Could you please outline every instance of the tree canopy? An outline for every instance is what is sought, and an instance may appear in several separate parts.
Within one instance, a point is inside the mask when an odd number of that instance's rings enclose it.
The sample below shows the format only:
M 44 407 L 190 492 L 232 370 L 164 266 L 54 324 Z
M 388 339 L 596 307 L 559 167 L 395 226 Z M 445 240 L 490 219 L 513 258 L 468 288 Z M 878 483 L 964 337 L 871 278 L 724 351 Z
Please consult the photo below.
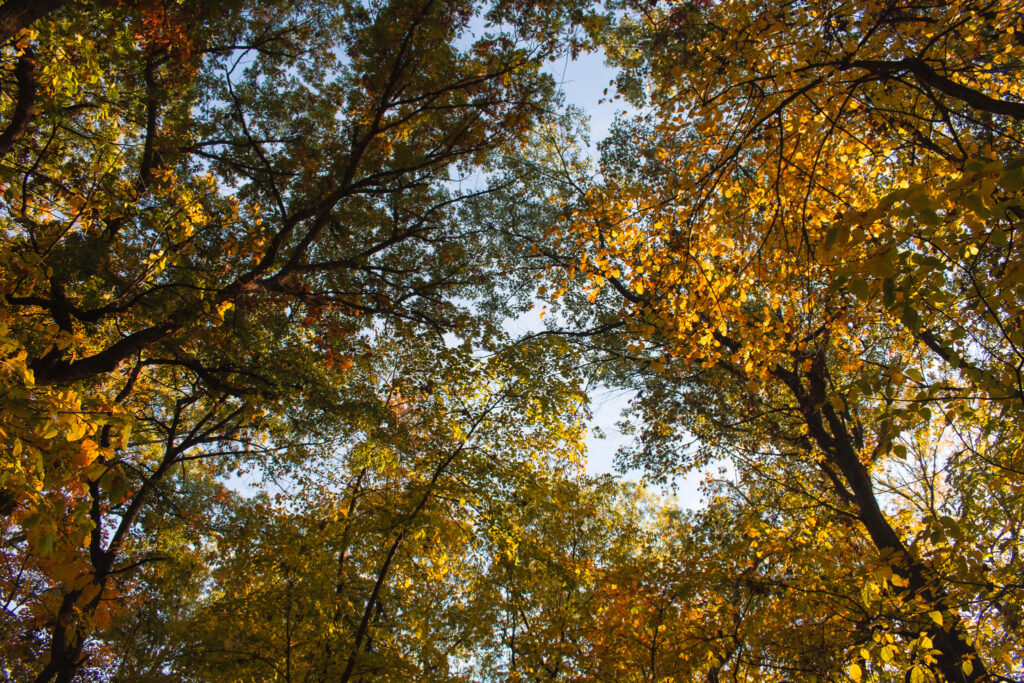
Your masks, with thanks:
M 736 494 L 773 530 L 784 564 L 793 563 L 807 519 L 823 534 L 865 546 L 843 552 L 848 562 L 830 572 L 856 572 L 839 591 L 854 591 L 835 616 L 859 624 L 845 676 L 980 681 L 1017 672 L 1020 624 L 1001 600 L 1017 591 L 1015 541 L 977 545 L 997 524 L 1016 527 L 1021 437 L 1019 229 L 1021 203 L 1019 6 L 1012 4 L 797 3 L 662 4 L 624 20 L 606 39 L 612 57 L 623 65 L 619 85 L 648 112 L 622 125 L 604 145 L 600 178 L 567 202 L 573 218 L 552 231 L 558 245 L 574 257 L 593 301 L 608 297 L 606 354 L 639 390 L 635 405 L 641 440 L 630 461 L 666 473 L 729 456 L 741 477 Z M 803 582 L 829 581 L 825 567 L 807 564 Z M 789 656 L 765 653 L 764 667 L 779 666 Z M 560 276 L 563 289 L 579 281 Z
M 1024 8 L 1012 1 L 880 2 L 490 0 L 178 0 L 0 3 L 0 637 L 3 680 L 48 681 L 708 681 L 1007 681 L 1024 679 L 1022 529 L 1024 522 L 1023 225 Z M 602 49 L 634 114 L 621 114 L 594 159 L 586 150 L 585 113 L 567 106 L 545 64 Z M 631 392 L 620 466 L 643 474 L 647 484 L 585 473 L 589 393 L 596 385 Z M 692 511 L 651 486 L 722 464 L 727 474 L 707 476 L 703 505 Z M 509 320 L 549 310 L 543 331 L 513 336 Z

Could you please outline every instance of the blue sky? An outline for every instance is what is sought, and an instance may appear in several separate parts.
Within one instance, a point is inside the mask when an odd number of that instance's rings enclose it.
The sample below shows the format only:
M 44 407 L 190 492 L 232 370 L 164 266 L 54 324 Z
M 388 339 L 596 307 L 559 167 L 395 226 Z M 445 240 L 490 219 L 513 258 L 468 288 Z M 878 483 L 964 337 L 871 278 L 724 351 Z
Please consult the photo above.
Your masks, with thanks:
M 597 144 L 606 136 L 618 113 L 637 111 L 621 99 L 614 99 L 615 91 L 613 83 L 616 71 L 605 64 L 604 55 L 600 52 L 581 53 L 575 60 L 567 56 L 548 64 L 545 68 L 566 95 L 566 105 L 574 105 L 586 112 L 590 120 L 590 153 L 596 156 Z M 620 433 L 616 425 L 620 420 L 632 394 L 621 390 L 597 389 L 590 395 L 593 414 L 592 426 L 599 427 L 605 438 L 588 437 L 588 473 L 595 474 L 614 472 L 614 456 L 619 447 L 627 443 L 630 438 Z M 677 482 L 676 495 L 681 507 L 698 507 L 700 503 L 699 483 L 705 476 L 706 472 L 697 472 Z M 525 334 L 543 329 L 540 319 L 540 306 L 518 318 L 507 322 L 506 329 L 514 334 Z M 486 29 L 481 18 L 472 22 L 463 40 L 472 41 L 475 36 Z M 626 479 L 639 480 L 642 473 L 635 471 L 625 473 Z
M 591 140 L 592 146 L 606 136 L 617 112 L 634 110 L 622 100 L 612 100 L 615 90 L 611 82 L 615 74 L 614 70 L 606 65 L 602 53 L 595 52 L 581 54 L 576 60 L 572 60 L 567 56 L 556 62 L 549 64 L 546 70 L 553 76 L 565 94 L 567 104 L 575 105 L 583 109 L 590 117 Z M 609 95 L 603 95 L 604 88 L 608 88 Z
M 637 111 L 623 101 L 614 99 L 615 90 L 612 84 L 616 71 L 605 64 L 603 54 L 595 52 L 582 54 L 575 61 L 567 57 L 548 65 L 547 70 L 559 84 L 566 96 L 566 103 L 582 108 L 590 117 L 591 154 L 596 154 L 596 144 L 607 135 L 616 115 L 622 112 L 629 113 Z M 595 474 L 613 472 L 615 451 L 621 446 L 628 443 L 630 437 L 623 435 L 616 426 L 633 393 L 620 390 L 600 389 L 591 394 L 593 425 L 599 427 L 605 438 L 600 439 L 590 436 L 588 440 L 588 473 Z M 677 482 L 677 498 L 682 507 L 697 507 L 700 502 L 699 485 L 706 472 L 696 472 Z M 630 479 L 639 480 L 641 472 L 628 472 L 625 476 Z M 526 315 L 535 316 L 540 314 L 535 310 Z M 608 95 L 603 94 L 607 87 Z

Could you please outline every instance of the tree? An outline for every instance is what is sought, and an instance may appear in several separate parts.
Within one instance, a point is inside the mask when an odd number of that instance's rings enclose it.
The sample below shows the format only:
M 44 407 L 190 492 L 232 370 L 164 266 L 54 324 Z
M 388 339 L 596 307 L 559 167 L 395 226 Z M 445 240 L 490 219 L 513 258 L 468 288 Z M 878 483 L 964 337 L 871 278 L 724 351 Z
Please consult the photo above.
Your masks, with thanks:
M 475 592 L 495 626 L 492 642 L 479 645 L 485 680 L 657 681 L 662 680 L 830 680 L 844 677 L 850 645 L 887 662 L 884 672 L 890 674 L 918 654 L 894 647 L 888 634 L 862 630 L 865 615 L 880 611 L 878 595 L 859 584 L 859 569 L 848 564 L 848 552 L 863 552 L 870 542 L 845 527 L 802 515 L 806 506 L 788 515 L 753 493 L 744 499 L 719 489 L 711 502 L 698 513 L 681 513 L 672 499 L 661 499 L 638 486 L 613 480 L 582 478 L 554 480 L 501 517 L 514 521 L 496 541 L 483 585 Z M 763 487 L 762 496 L 787 496 L 772 487 Z
M 149 576 L 174 580 L 173 584 L 151 592 L 159 598 L 136 616 L 119 618 L 98 638 L 115 657 L 104 668 L 130 678 L 216 681 L 278 677 L 284 680 L 461 680 L 481 641 L 489 634 L 488 603 L 478 598 L 490 538 L 514 532 L 515 520 L 498 509 L 542 490 L 580 455 L 582 427 L 577 410 L 583 396 L 566 375 L 572 364 L 536 344 L 512 349 L 485 360 L 473 359 L 469 349 L 451 349 L 434 358 L 410 357 L 404 345 L 389 342 L 374 364 L 384 405 L 377 418 L 315 457 L 306 457 L 288 474 L 267 482 L 265 493 L 248 500 L 222 500 L 226 515 L 198 514 L 210 519 L 207 532 L 193 532 L 207 561 L 158 549 L 172 560 L 146 570 Z M 198 583 L 204 589 L 182 606 L 177 584 L 187 591 Z M 544 370 L 545 382 L 538 383 L 537 366 Z M 158 538 L 150 532 L 141 541 Z
M 829 678 L 982 681 L 1021 675 L 1022 377 L 1021 159 L 1021 12 L 1012 2 L 884 3 L 644 2 L 619 6 L 618 20 L 599 20 L 586 2 L 456 1 L 9 2 L 0 3 L 0 407 L 0 591 L 5 670 L 21 680 L 422 679 L 509 678 L 605 680 Z M 727 457 L 738 481 L 717 486 L 707 511 L 687 516 L 631 487 L 579 477 L 581 373 L 592 370 L 599 380 L 637 390 L 633 419 L 641 442 L 623 457 L 661 478 Z M 618 123 L 593 174 L 577 145 L 577 114 L 551 115 L 559 100 L 542 61 L 580 48 L 585 27 L 622 69 L 618 89 L 647 110 Z M 545 262 L 566 324 L 512 344 L 501 322 L 532 304 L 527 285 Z
M 0 112 L 7 123 L 0 138 L 4 244 L 0 252 L 3 456 L 0 485 L 4 524 L 4 642 L 22 677 L 68 682 L 91 656 L 92 632 L 123 595 L 137 594 L 140 568 L 159 561 L 144 538 L 155 517 L 193 508 L 203 498 L 185 483 L 195 476 L 215 482 L 239 467 L 285 467 L 327 444 L 322 425 L 350 434 L 382 409 L 372 369 L 375 331 L 436 348 L 446 333 L 466 343 L 488 344 L 499 332 L 492 314 L 475 314 L 470 301 L 494 294 L 490 311 L 501 310 L 493 257 L 506 251 L 490 233 L 462 223 L 458 207 L 472 196 L 454 182 L 504 146 L 516 146 L 550 99 L 554 88 L 538 66 L 565 46 L 563 23 L 572 5 L 550 13 L 528 3 L 396 2 L 205 3 L 152 1 L 140 3 L 4 3 L 0 9 L 6 41 Z M 470 19 L 484 11 L 497 26 L 475 41 L 463 40 Z
M 863 577 L 877 561 L 893 574 L 881 586 L 896 614 L 875 614 L 871 623 L 922 654 L 903 669 L 910 679 L 978 680 L 1015 673 L 1021 647 L 1013 615 L 1021 596 L 1007 572 L 1017 572 L 1015 553 L 991 537 L 991 515 L 1020 520 L 1020 499 L 1015 493 L 1020 454 L 1021 367 L 1019 314 L 1020 127 L 1018 8 L 1009 4 L 950 3 L 936 6 L 835 3 L 821 5 L 756 3 L 671 3 L 638 5 L 606 42 L 623 69 L 619 89 L 651 107 L 638 121 L 623 122 L 603 149 L 601 176 L 565 204 L 572 218 L 554 227 L 550 251 L 573 265 L 560 271 L 556 288 L 574 290 L 573 273 L 583 272 L 594 310 L 591 340 L 620 367 L 620 378 L 641 390 L 636 404 L 644 446 L 631 460 L 659 472 L 678 471 L 728 454 L 754 487 L 770 485 L 792 493 L 832 525 L 855 519 L 877 555 L 858 564 Z M 851 641 L 849 676 L 875 675 L 888 661 L 865 666 Z M 887 490 L 911 455 L 931 466 Z M 978 549 L 956 540 L 974 534 L 995 544 Z M 695 436 L 704 448 L 685 447 Z
M 485 620 L 494 625 L 478 647 L 483 680 L 585 680 L 592 663 L 587 647 L 592 632 L 601 619 L 599 608 L 600 588 L 606 566 L 632 560 L 629 550 L 644 530 L 638 517 L 643 513 L 639 492 L 624 487 L 611 479 L 595 480 L 569 472 L 570 476 L 548 476 L 542 485 L 521 492 L 514 499 L 504 501 L 499 523 L 494 524 L 485 573 L 476 591 L 476 601 L 483 606 Z

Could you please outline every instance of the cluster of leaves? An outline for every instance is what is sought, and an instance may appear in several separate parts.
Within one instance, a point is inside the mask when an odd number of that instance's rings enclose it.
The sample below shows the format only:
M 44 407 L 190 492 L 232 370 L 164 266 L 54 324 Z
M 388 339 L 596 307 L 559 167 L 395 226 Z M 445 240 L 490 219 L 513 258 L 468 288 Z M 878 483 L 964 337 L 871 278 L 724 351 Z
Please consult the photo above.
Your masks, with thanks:
M 515 149 L 552 105 L 554 81 L 540 70 L 545 60 L 578 47 L 569 22 L 586 8 L 515 2 L 84 1 L 0 4 L 0 196 L 0 513 L 0 644 L 3 676 L 17 680 L 285 678 L 416 678 L 412 671 L 448 671 L 465 649 L 464 600 L 450 595 L 470 565 L 490 502 L 578 457 L 581 401 L 567 356 L 540 342 L 507 352 L 500 320 L 515 308 L 524 280 L 510 265 L 519 252 L 512 239 L 469 220 L 489 191 L 468 182 L 501 149 Z
M 1024 12 L 1011 0 L 937 2 L 627 1 L 605 19 L 587 2 L 429 0 L 9 1 L 0 5 L 0 591 L 3 676 L 17 680 L 794 680 L 992 681 L 1021 676 L 1024 365 L 1022 224 Z M 632 427 L 640 438 L 621 457 L 661 481 L 727 458 L 733 479 L 708 485 L 706 509 L 686 515 L 636 486 L 580 476 L 588 372 L 635 393 Z M 581 49 L 586 35 L 621 68 L 617 86 L 642 112 L 615 124 L 594 173 L 582 151 L 578 113 L 552 116 L 558 98 L 543 61 Z M 528 308 L 541 274 L 562 326 L 511 344 L 502 322 Z
M 611 377 L 638 391 L 634 406 L 639 445 L 622 456 L 660 478 L 728 457 L 740 483 L 722 494 L 770 529 L 750 529 L 766 552 L 756 567 L 776 586 L 806 592 L 803 606 L 789 592 L 760 607 L 791 615 L 789 627 L 771 626 L 786 639 L 732 661 L 733 671 L 760 680 L 795 670 L 863 680 L 988 680 L 1020 674 L 1020 552 L 1022 430 L 1021 226 L 1024 213 L 1021 134 L 1024 109 L 1021 7 L 1015 2 L 665 2 L 627 4 L 618 26 L 602 36 L 621 72 L 619 86 L 644 112 L 620 124 L 603 146 L 599 173 L 588 184 L 563 180 L 566 219 L 551 229 L 551 250 L 575 268 L 553 268 L 554 285 L 571 309 L 591 311 L 590 346 L 612 366 Z M 846 630 L 844 651 L 808 661 L 799 652 L 795 627 L 819 623 L 823 637 Z M 843 559 L 806 552 L 810 537 Z

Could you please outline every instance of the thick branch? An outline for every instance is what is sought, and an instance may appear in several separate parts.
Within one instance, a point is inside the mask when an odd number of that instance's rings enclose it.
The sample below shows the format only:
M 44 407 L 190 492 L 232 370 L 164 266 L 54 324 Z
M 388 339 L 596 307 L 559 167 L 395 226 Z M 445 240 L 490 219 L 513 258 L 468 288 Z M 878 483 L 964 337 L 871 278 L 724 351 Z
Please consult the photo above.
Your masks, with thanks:
M 154 169 L 158 164 L 158 156 L 155 151 L 155 141 L 158 123 L 159 107 L 159 97 L 155 77 L 156 61 L 151 57 L 147 62 L 144 74 L 144 80 L 147 88 L 146 111 L 146 130 L 143 154 L 139 172 L 138 190 L 143 192 L 152 181 L 152 174 Z
M 878 76 L 887 76 L 902 72 L 910 73 L 922 84 L 929 86 L 978 110 L 1011 117 L 1017 120 L 1024 120 L 1024 103 L 995 99 L 983 93 L 960 84 L 938 73 L 923 60 L 918 58 L 905 58 L 901 60 L 854 60 L 842 63 L 841 67 L 865 69 Z
M 860 459 L 849 431 L 828 400 L 824 375 L 823 356 L 819 354 L 812 369 L 808 374 L 806 387 L 795 372 L 778 367 L 774 372 L 789 388 L 801 409 L 810 435 L 832 463 L 838 467 L 856 500 L 860 519 L 874 544 L 882 553 L 895 571 L 906 575 L 909 586 L 899 591 L 916 596 L 948 611 L 951 618 L 948 630 L 929 624 L 924 625 L 940 653 L 935 666 L 948 681 L 969 682 L 988 680 L 988 672 L 976 650 L 964 638 L 964 626 L 941 586 L 936 585 L 927 567 L 909 551 L 889 522 L 878 503 L 869 472 Z M 975 666 L 970 675 L 963 672 L 960 664 L 968 658 Z
M 35 75 L 35 66 L 33 56 L 30 50 L 26 49 L 18 60 L 14 73 L 18 87 L 17 98 L 10 122 L 0 136 L 0 160 L 11 150 L 15 141 L 23 135 L 32 117 L 32 106 L 34 102 L 37 86 Z
M 125 358 L 165 338 L 179 327 L 173 323 L 164 324 L 143 329 L 124 338 L 99 353 L 69 363 L 65 362 L 55 365 L 44 364 L 39 361 L 34 362 L 31 367 L 34 373 L 36 385 L 42 386 L 68 383 L 113 371 Z

